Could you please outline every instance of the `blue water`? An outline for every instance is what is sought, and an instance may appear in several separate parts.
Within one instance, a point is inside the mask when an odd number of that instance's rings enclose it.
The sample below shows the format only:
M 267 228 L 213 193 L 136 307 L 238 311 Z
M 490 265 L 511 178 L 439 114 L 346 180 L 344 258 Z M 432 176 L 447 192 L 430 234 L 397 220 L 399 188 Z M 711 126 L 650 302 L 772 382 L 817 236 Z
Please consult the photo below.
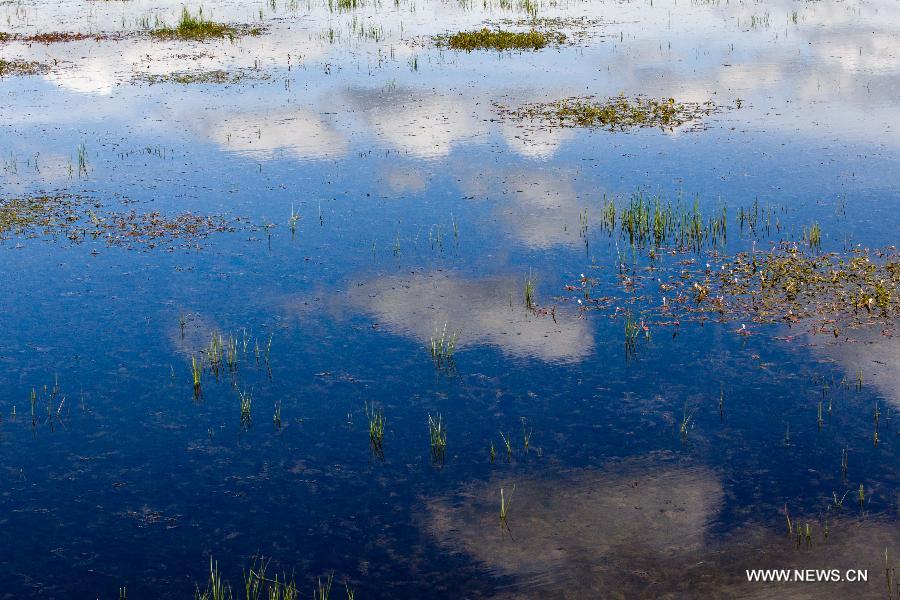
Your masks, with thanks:
M 271 558 L 270 571 L 293 573 L 305 597 L 319 578 L 335 573 L 334 597 L 343 597 L 346 580 L 361 598 L 753 596 L 782 589 L 747 585 L 742 569 L 768 553 L 790 566 L 869 568 L 869 584 L 818 588 L 820 595 L 885 597 L 884 550 L 900 554 L 896 324 L 856 332 L 854 343 L 808 335 L 808 325 L 753 324 L 750 336 L 737 334 L 741 319 L 653 328 L 627 353 L 620 313 L 578 309 L 582 273 L 598 281 L 593 293 L 624 309 L 633 293 L 655 306 L 661 293 L 649 284 L 632 293 L 617 276 L 617 252 L 641 269 L 647 252 L 598 226 L 603 199 L 642 193 L 729 212 L 726 254 L 801 239 L 802 228 L 821 223 L 823 252 L 894 246 L 900 226 L 895 93 L 900 82 L 894 5 L 766 4 L 770 25 L 750 27 L 748 14 L 757 6 L 589 3 L 545 8 L 550 13 L 602 16 L 609 23 L 582 44 L 526 54 L 457 54 L 399 37 L 399 21 L 421 36 L 507 13 L 440 6 L 371 9 L 387 23 L 388 40 L 330 45 L 315 36 L 325 22 L 346 23 L 320 6 L 266 12 L 272 48 L 253 41 L 188 46 L 224 68 L 246 68 L 251 55 L 270 78 L 227 85 L 134 83 L 127 72 L 147 53 L 160 53 L 151 68 L 181 59 L 142 39 L 47 45 L 0 44 L 10 57 L 57 53 L 66 59 L 43 76 L 3 78 L 0 150 L 5 161 L 0 200 L 58 192 L 76 196 L 100 210 L 223 216 L 234 229 L 165 244 L 108 244 L 103 237 L 76 242 L 48 231 L 2 235 L 0 370 L 0 574 L 4 598 L 118 598 L 186 598 L 206 586 L 211 556 L 237 591 L 254 556 Z M 721 107 L 696 130 L 552 130 L 502 120 L 490 105 L 622 92 L 716 101 Z M 658 472 L 686 478 L 686 489 L 716 489 L 685 510 L 690 525 L 651 516 L 664 540 L 700 536 L 688 549 L 636 539 L 578 558 L 574 550 L 619 538 L 631 504 L 647 501 L 662 516 L 686 494 L 658 488 L 608 504 L 565 505 L 568 484 L 618 499 L 625 482 Z M 204 371 L 201 395 L 193 391 L 190 366 L 216 331 L 239 340 L 237 373 Z M 806 523 L 831 523 L 826 557 L 796 546 L 785 530 L 784 506 Z M 756 235 L 740 230 L 735 216 L 755 202 L 776 210 L 783 230 Z M 507 532 L 467 518 L 484 503 L 495 521 L 501 484 L 515 489 Z M 432 464 L 427 416 L 442 415 L 449 444 L 443 464 Z M 369 446 L 365 405 L 382 407 L 387 422 L 382 456 Z M 435 365 L 428 347 L 444 326 L 459 337 L 451 365 Z M 559 521 L 600 523 L 576 542 L 543 525 Z M 660 278 L 687 259 L 710 260 L 705 251 L 662 256 Z M 37 3 L 29 20 L 10 22 L 10 31 L 38 27 L 51 8 Z M 554 314 L 527 311 L 522 292 L 528 276 L 536 281 L 537 306 Z M 247 23 L 256 11 L 223 3 L 216 13 Z M 61 25 L 42 29 L 78 30 L 80 8 L 66 5 Z M 81 142 L 87 150 L 87 173 L 68 172 Z M 100 31 L 115 25 L 120 8 L 100 8 Z M 251 421 L 241 421 L 239 392 L 252 395 Z M 608 560 L 623 576 L 607 580 L 599 566 Z M 529 560 L 505 559 L 503 543 L 526 554 Z M 306 48 L 286 69 L 289 42 Z M 33 388 L 40 399 L 33 421 L 29 397 Z M 508 461 L 501 434 L 510 438 L 515 452 Z M 877 405 L 879 443 L 872 443 Z

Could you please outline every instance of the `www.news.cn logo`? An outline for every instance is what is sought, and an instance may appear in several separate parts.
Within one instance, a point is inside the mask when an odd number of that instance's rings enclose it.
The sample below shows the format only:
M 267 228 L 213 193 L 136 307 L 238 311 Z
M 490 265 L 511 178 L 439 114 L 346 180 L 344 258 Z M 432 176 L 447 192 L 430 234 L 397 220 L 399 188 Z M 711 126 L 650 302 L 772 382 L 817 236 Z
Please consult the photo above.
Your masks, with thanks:
M 748 581 L 755 582 L 867 582 L 868 576 L 867 570 L 851 569 L 844 571 L 837 569 L 756 569 L 746 571 Z

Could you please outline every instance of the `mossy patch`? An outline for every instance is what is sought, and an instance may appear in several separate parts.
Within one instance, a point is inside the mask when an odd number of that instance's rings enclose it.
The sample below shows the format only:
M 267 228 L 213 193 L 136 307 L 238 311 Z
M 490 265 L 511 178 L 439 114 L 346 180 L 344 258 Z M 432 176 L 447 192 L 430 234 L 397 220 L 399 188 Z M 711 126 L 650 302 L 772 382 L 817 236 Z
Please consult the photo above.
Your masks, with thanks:
M 497 29 L 482 28 L 481 30 L 455 33 L 445 38 L 440 38 L 438 43 L 445 43 L 449 47 L 456 50 L 464 50 L 468 52 L 481 49 L 506 50 L 539 50 L 550 44 L 559 44 L 565 42 L 565 35 L 561 33 L 546 33 L 534 29 L 524 32 L 516 32 Z

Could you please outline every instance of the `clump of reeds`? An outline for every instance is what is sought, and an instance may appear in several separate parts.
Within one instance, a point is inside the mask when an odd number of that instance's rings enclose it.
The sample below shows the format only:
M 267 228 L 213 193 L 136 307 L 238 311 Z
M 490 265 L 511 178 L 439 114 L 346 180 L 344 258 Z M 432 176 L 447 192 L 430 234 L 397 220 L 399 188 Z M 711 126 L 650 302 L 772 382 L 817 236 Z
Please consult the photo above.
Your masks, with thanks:
M 431 357 L 435 364 L 439 367 L 452 365 L 457 339 L 457 332 L 448 333 L 446 322 L 442 329 L 430 338 L 430 351 Z
M 251 418 L 252 398 L 252 394 L 248 391 L 239 391 L 241 421 L 241 425 L 245 428 L 249 428 L 252 422 Z
M 385 422 L 383 409 L 377 408 L 373 405 L 365 404 L 365 413 L 367 417 L 368 425 L 369 438 L 372 448 L 376 455 L 383 456 L 384 430 L 384 426 Z
M 192 374 L 194 394 L 198 399 L 201 394 L 202 363 L 202 362 L 197 360 L 193 355 L 191 358 L 192 364 Z
M 530 273 L 525 279 L 524 286 L 524 301 L 525 305 L 528 310 L 533 310 L 537 307 L 536 300 L 536 278 Z
M 428 418 L 429 436 L 431 449 L 432 459 L 435 464 L 443 464 L 446 455 L 447 435 L 442 419 L 441 414 L 434 418 L 429 413 Z
M 171 38 L 182 39 L 200 40 L 214 38 L 233 37 L 239 33 L 237 28 L 225 24 L 209 21 L 204 18 L 202 6 L 196 15 L 191 14 L 186 7 L 183 7 L 178 23 L 174 28 L 162 27 L 152 30 L 151 35 L 158 38 L 171 39 Z

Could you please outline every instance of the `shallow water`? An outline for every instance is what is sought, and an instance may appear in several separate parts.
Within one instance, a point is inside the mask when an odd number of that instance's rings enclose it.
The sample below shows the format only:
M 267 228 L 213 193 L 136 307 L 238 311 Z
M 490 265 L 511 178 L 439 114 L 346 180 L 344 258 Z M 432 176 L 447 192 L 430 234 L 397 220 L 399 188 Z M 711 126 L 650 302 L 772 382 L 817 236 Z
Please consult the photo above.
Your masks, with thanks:
M 0 57 L 44 63 L 42 74 L 0 78 L 0 201 L 61 193 L 79 222 L 0 231 L 2 334 L 0 349 L 0 597 L 79 597 L 186 598 L 207 584 L 210 555 L 236 590 L 255 556 L 271 558 L 270 571 L 293 573 L 304 596 L 333 571 L 338 599 L 348 582 L 360 597 L 887 597 L 884 551 L 894 565 L 900 552 L 898 321 L 893 313 L 867 326 L 814 334 L 819 321 L 757 323 L 748 318 L 685 320 L 677 327 L 650 316 L 674 295 L 658 284 L 731 255 L 784 241 L 804 245 L 804 229 L 821 224 L 821 253 L 892 247 L 900 230 L 900 136 L 896 124 L 900 69 L 900 7 L 894 2 L 572 2 L 535 5 L 538 18 L 559 18 L 570 42 L 533 52 L 457 52 L 437 46 L 431 36 L 498 23 L 522 29 L 528 4 L 401 2 L 330 11 L 327 4 L 207 2 L 203 13 L 216 21 L 265 27 L 261 35 L 203 42 L 154 40 L 141 31 L 157 17 L 172 25 L 183 5 L 163 0 L 0 4 L 0 31 L 24 36 L 51 31 L 111 34 L 105 39 L 52 43 L 0 42 Z M 561 128 L 507 117 L 497 107 L 583 96 L 621 95 L 716 103 L 712 114 L 674 130 Z M 666 245 L 657 257 L 600 227 L 604 199 L 616 198 L 620 210 L 635 192 L 698 206 L 707 216 L 727 207 L 727 242 L 698 252 Z M 748 584 L 745 568 L 868 568 L 868 584 Z M 120 223 L 128 213 L 211 216 L 219 226 L 155 238 Z M 198 398 L 190 371 L 216 331 L 237 341 L 237 367 L 204 370 Z M 154 77 L 218 70 L 231 74 L 232 83 L 148 83 Z M 435 465 L 429 447 L 428 416 L 441 414 L 447 429 L 447 456 Z M 381 453 L 369 444 L 366 403 L 383 408 L 386 432 Z M 771 217 L 771 228 L 741 227 L 737 216 L 756 201 Z M 432 360 L 430 343 L 445 329 L 456 341 L 452 362 Z M 812 529 L 812 542 L 788 536 L 784 510 Z M 633 348 L 625 345 L 624 313 L 646 320 Z M 525 307 L 524 286 L 534 279 L 537 310 Z M 498 524 L 501 486 L 509 499 L 509 518 Z M 249 421 L 241 416 L 240 392 L 252 395 Z

